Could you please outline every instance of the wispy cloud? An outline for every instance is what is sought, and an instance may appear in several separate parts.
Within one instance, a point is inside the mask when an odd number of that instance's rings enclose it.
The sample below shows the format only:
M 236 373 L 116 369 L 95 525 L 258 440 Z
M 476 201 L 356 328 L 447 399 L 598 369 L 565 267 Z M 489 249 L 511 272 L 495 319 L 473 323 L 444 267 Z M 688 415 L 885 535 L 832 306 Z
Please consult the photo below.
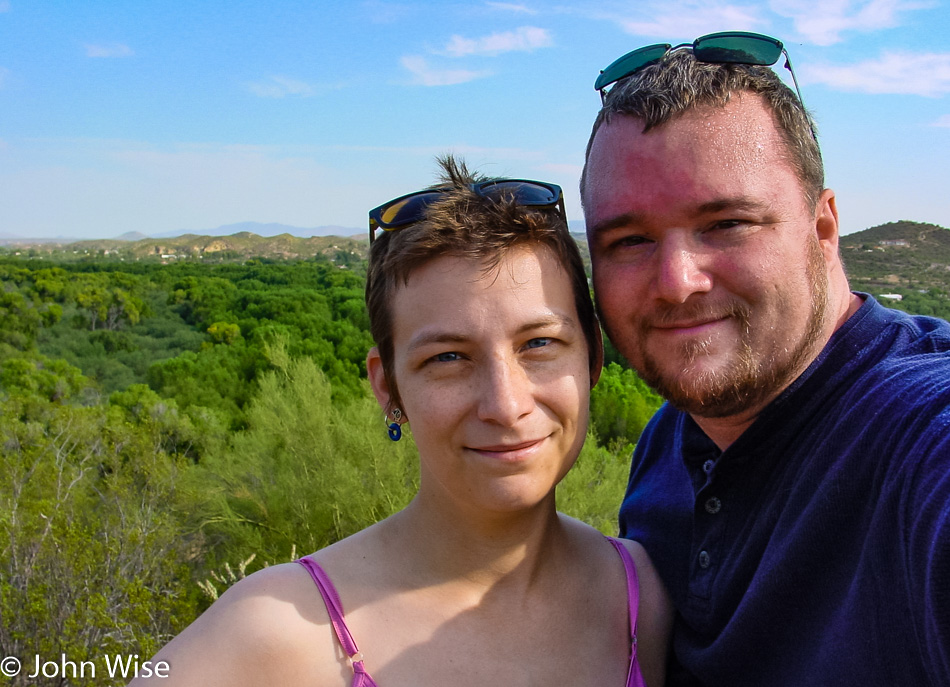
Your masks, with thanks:
M 598 17 L 616 23 L 625 32 L 633 35 L 651 37 L 667 41 L 683 38 L 688 39 L 726 27 L 739 30 L 758 30 L 769 24 L 762 16 L 762 10 L 756 6 L 694 0 L 682 0 L 670 2 L 631 3 L 631 10 L 624 12 L 600 12 Z
M 471 39 L 456 35 L 452 36 L 442 53 L 452 57 L 461 57 L 471 55 L 484 55 L 493 56 L 509 52 L 518 51 L 531 52 L 537 49 L 553 45 L 553 40 L 546 29 L 529 26 L 522 26 L 513 31 L 492 34 L 479 38 Z
M 425 86 L 443 86 L 460 84 L 488 76 L 491 72 L 459 69 L 438 69 L 431 67 L 422 56 L 404 56 L 400 61 L 404 68 L 411 72 L 414 78 L 413 83 Z
M 85 49 L 87 57 L 96 58 L 121 58 L 134 56 L 134 52 L 128 45 L 120 43 L 113 43 L 109 44 L 85 44 Z
M 778 14 L 792 19 L 796 30 L 804 38 L 815 45 L 831 45 L 841 41 L 843 31 L 870 32 L 898 26 L 901 22 L 901 13 L 933 7 L 936 3 L 926 0 L 823 0 L 819 12 L 813 0 L 770 0 L 770 8 Z
M 302 81 L 279 75 L 273 75 L 262 81 L 246 83 L 247 88 L 250 92 L 260 97 L 271 98 L 283 98 L 289 96 L 311 97 L 317 93 L 317 89 L 312 85 Z
M 832 64 L 808 65 L 802 71 L 803 80 L 813 83 L 823 83 L 837 89 L 875 94 L 901 94 L 934 97 L 950 94 L 950 53 L 926 53 L 916 54 L 900 52 L 885 52 L 879 58 L 845 66 L 837 66 Z
M 363 8 L 369 17 L 369 21 L 375 24 L 389 24 L 397 22 L 412 15 L 415 10 L 411 5 L 397 3 L 389 1 L 371 0 L 367 0 L 362 3 Z
M 484 3 L 488 6 L 494 9 L 505 11 L 528 14 L 534 15 L 538 14 L 538 11 L 530 8 L 525 5 L 520 4 L 501 2 L 489 2 Z
M 938 127 L 950 128 L 950 114 L 939 117 L 932 125 Z

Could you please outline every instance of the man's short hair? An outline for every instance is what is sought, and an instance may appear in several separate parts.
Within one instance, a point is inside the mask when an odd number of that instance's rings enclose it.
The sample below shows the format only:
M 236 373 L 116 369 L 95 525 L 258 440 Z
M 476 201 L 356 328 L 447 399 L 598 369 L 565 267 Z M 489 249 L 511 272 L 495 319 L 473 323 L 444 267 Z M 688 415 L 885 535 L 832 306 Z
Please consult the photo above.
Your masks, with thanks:
M 392 231 L 382 231 L 372 243 L 365 294 L 372 334 L 381 358 L 393 408 L 400 403 L 394 372 L 393 327 L 392 301 L 398 286 L 407 284 L 412 272 L 430 261 L 443 256 L 450 256 L 483 261 L 489 274 L 513 248 L 542 244 L 550 249 L 571 281 L 578 318 L 587 342 L 591 371 L 599 358 L 599 328 L 582 259 L 565 221 L 555 209 L 519 205 L 511 195 L 495 194 L 485 198 L 473 190 L 472 185 L 485 179 L 470 172 L 464 163 L 447 156 L 439 160 L 442 173 L 441 183 L 431 187 L 445 190 L 444 197 L 429 205 L 422 220 Z
M 696 108 L 725 106 L 734 93 L 748 92 L 759 95 L 771 113 L 787 150 L 790 164 L 796 171 L 809 207 L 815 208 L 824 185 L 824 171 L 814 123 L 797 96 L 769 67 L 739 64 L 706 63 L 697 61 L 689 49 L 670 51 L 660 60 L 617 82 L 607 94 L 606 101 L 596 118 L 587 148 L 580 186 L 582 201 L 585 197 L 587 166 L 593 141 L 599 128 L 617 115 L 633 117 L 644 121 L 644 133 Z

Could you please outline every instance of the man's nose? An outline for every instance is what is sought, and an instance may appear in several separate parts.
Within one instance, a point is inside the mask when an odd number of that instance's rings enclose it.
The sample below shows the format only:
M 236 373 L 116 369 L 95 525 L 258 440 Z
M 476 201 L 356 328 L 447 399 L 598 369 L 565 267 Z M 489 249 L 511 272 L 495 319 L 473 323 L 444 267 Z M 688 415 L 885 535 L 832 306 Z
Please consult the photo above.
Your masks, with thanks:
M 707 256 L 686 241 L 680 239 L 662 243 L 656 254 L 655 297 L 670 303 L 683 303 L 693 294 L 710 292 L 712 286 L 712 279 L 707 266 Z

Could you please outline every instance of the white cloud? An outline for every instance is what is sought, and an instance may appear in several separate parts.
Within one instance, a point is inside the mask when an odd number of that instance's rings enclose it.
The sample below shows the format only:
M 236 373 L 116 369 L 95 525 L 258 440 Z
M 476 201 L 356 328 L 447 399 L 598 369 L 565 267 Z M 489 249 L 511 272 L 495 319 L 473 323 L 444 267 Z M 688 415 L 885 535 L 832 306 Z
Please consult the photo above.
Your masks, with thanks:
M 120 58 L 133 56 L 134 52 L 128 45 L 119 43 L 113 43 L 111 44 L 85 44 L 86 56 L 94 58 Z
M 491 72 L 458 69 L 452 70 L 443 70 L 432 68 L 422 56 L 404 56 L 400 61 L 403 66 L 413 74 L 415 84 L 426 86 L 442 86 L 460 84 L 488 76 Z
M 934 6 L 933 2 L 914 0 L 823 0 L 818 10 L 813 0 L 770 0 L 770 8 L 778 14 L 792 19 L 796 30 L 808 41 L 817 45 L 830 45 L 840 42 L 843 31 L 872 32 L 900 25 L 900 14 Z
M 950 53 L 924 53 L 918 54 L 895 52 L 885 52 L 879 58 L 845 66 L 811 64 L 802 69 L 803 80 L 812 83 L 822 83 L 841 90 L 878 94 L 901 94 L 934 97 L 950 94 Z
M 257 96 L 269 98 L 282 98 L 289 96 L 309 97 L 315 95 L 317 91 L 315 87 L 305 82 L 278 75 L 274 75 L 263 81 L 246 83 L 248 89 Z
M 539 12 L 521 4 L 501 2 L 490 2 L 490 1 L 485 4 L 492 8 L 500 10 L 521 13 L 535 15 Z
M 665 42 L 672 42 L 679 38 L 691 39 L 704 34 L 721 30 L 725 27 L 737 30 L 760 30 L 769 23 L 761 16 L 762 12 L 758 6 L 710 2 L 701 2 L 697 0 L 683 0 L 676 2 L 631 3 L 631 11 L 621 13 L 602 13 L 599 17 L 615 22 L 625 32 L 633 35 L 657 38 Z
M 488 55 L 493 56 L 508 52 L 517 51 L 531 52 L 537 49 L 553 45 L 553 40 L 546 29 L 528 26 L 522 26 L 513 31 L 492 34 L 481 38 L 471 39 L 454 34 L 442 53 L 454 57 L 461 57 L 469 55 Z
M 950 128 L 950 114 L 939 117 L 935 122 L 933 122 L 932 126 Z

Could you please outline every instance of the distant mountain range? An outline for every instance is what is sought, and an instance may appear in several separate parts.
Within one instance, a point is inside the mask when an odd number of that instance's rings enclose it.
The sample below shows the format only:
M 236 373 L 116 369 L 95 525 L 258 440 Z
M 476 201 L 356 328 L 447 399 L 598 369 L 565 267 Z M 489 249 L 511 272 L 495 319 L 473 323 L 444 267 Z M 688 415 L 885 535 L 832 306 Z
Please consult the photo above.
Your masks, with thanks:
M 214 236 L 228 236 L 244 232 L 252 233 L 264 237 L 270 237 L 286 234 L 304 238 L 320 236 L 337 236 L 346 237 L 365 234 L 365 229 L 335 225 L 328 225 L 313 227 L 300 227 L 276 223 L 242 222 L 201 230 L 180 230 L 148 235 L 133 230 L 111 240 L 128 241 L 171 238 L 187 235 Z M 64 236 L 52 238 L 32 238 L 0 233 L 0 245 L 57 244 L 64 244 L 90 239 Z
M 17 247 L 30 246 L 36 254 L 69 260 L 95 256 L 124 260 L 156 259 L 170 261 L 200 258 L 203 262 L 241 260 L 252 258 L 283 259 L 304 259 L 317 255 L 324 255 L 346 264 L 366 258 L 368 244 L 363 230 L 341 227 L 319 227 L 308 229 L 278 224 L 242 223 L 224 226 L 200 235 L 188 234 L 165 237 L 146 237 L 139 233 L 127 233 L 117 238 L 68 242 L 17 241 Z M 840 237 L 840 247 L 847 274 L 854 289 L 874 293 L 886 293 L 896 290 L 920 291 L 938 289 L 950 292 L 950 230 L 938 225 L 899 220 Z M 585 234 L 573 233 L 584 258 L 585 266 L 589 266 L 589 254 Z

